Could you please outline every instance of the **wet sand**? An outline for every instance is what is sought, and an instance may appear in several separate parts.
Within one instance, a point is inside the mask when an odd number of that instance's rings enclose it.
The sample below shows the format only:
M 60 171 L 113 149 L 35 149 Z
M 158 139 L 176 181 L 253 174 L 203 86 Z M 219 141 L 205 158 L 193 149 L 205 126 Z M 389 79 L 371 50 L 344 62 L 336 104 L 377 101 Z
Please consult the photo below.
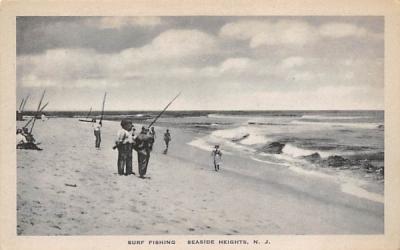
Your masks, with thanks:
M 239 156 L 225 156 L 221 172 L 215 172 L 210 164 L 209 153 L 189 146 L 185 144 L 197 136 L 197 132 L 181 129 L 170 128 L 173 136 L 168 154 L 163 154 L 162 128 L 157 128 L 156 142 L 150 161 L 146 180 L 135 176 L 117 176 L 117 151 L 112 150 L 115 135 L 119 128 L 119 122 L 105 121 L 102 130 L 102 145 L 100 150 L 94 148 L 94 136 L 90 123 L 78 122 L 77 119 L 55 118 L 45 122 L 37 121 L 34 132 L 35 138 L 41 142 L 42 151 L 17 150 L 17 231 L 19 235 L 137 235 L 160 234 L 383 234 L 384 222 L 383 203 L 351 195 L 343 192 L 339 184 L 318 176 L 307 176 L 284 168 L 263 163 L 251 162 Z M 134 172 L 137 172 L 136 154 L 134 154 Z M 262 167 L 265 171 L 261 172 L 251 170 Z

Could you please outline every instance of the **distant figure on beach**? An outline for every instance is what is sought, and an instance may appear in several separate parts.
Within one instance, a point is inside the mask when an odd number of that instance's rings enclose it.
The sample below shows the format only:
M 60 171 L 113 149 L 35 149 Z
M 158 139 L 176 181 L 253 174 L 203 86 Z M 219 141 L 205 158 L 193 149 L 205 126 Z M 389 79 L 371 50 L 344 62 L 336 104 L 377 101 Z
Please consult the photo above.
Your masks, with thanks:
M 144 127 L 142 127 L 142 129 L 140 133 L 134 140 L 133 148 L 137 151 L 138 165 L 138 167 L 140 178 L 144 178 L 144 176 L 146 173 L 151 151 L 150 149 L 150 145 L 154 142 L 152 136 L 148 135 L 148 131 L 149 130 Z
M 96 137 L 95 142 L 95 146 L 96 148 L 100 148 L 101 138 L 101 129 L 100 131 L 102 124 L 102 123 L 100 120 L 97 124 L 95 117 L 93 120 L 92 118 L 92 124 L 93 122 L 92 126 L 94 131 L 95 139 Z
M 220 167 L 220 166 L 222 163 L 222 153 L 219 148 L 219 145 L 215 145 L 215 147 L 213 151 L 212 152 L 213 161 L 214 165 L 215 171 L 219 171 Z
M 119 175 L 128 175 L 133 174 L 132 167 L 132 155 L 133 133 L 133 125 L 131 121 L 127 119 L 123 119 L 121 122 L 121 129 L 118 131 L 114 149 L 117 148 L 118 150 L 118 155 L 117 166 Z M 125 174 L 124 172 L 125 169 Z
M 45 114 L 44 112 L 43 114 L 42 112 L 41 117 L 42 122 L 46 121 L 47 119 L 46 115 Z
M 164 134 L 164 139 L 166 147 L 164 151 L 165 155 L 168 151 L 169 143 L 171 140 L 171 136 L 169 130 L 168 128 Z

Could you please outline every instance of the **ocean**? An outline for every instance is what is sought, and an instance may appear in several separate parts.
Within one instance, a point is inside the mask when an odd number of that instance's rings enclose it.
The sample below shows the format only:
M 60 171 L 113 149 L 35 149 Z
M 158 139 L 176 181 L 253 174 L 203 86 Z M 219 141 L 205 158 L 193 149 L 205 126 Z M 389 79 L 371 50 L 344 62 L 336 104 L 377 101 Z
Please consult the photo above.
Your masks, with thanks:
M 235 154 L 252 160 L 288 166 L 295 166 L 304 169 L 319 169 L 354 170 L 362 176 L 373 177 L 377 179 L 383 179 L 384 175 L 384 111 L 378 111 L 252 111 L 242 112 L 211 112 L 197 116 L 193 115 L 163 117 L 159 122 L 165 126 L 171 125 L 204 131 L 187 144 L 209 152 L 217 143 L 227 155 Z
M 384 111 L 358 111 L 353 111 L 168 111 L 157 121 L 156 126 L 188 129 L 195 132 L 196 136 L 190 141 L 185 143 L 198 149 L 210 152 L 216 144 L 220 145 L 222 152 L 226 155 L 237 155 L 255 161 L 290 167 L 297 167 L 297 171 L 304 169 L 319 170 L 334 169 L 335 171 L 348 170 L 360 176 L 380 180 L 384 180 Z M 131 118 L 134 123 L 149 124 L 160 111 L 109 111 L 104 113 L 104 120 L 120 120 L 124 118 Z M 85 117 L 85 112 L 49 112 L 47 116 Z M 93 112 L 91 117 L 99 117 L 100 113 Z

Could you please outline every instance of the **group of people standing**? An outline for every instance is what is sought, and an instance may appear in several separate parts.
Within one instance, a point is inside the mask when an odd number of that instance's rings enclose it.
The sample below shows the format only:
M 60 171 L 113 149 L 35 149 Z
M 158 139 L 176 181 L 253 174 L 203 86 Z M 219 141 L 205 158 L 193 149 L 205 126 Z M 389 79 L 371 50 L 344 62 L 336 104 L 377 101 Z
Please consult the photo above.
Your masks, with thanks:
M 138 169 L 140 178 L 144 178 L 145 174 L 146 174 L 151 152 L 152 151 L 156 136 L 156 133 L 153 126 L 150 129 L 142 126 L 140 133 L 136 134 L 135 133 L 136 130 L 132 122 L 128 119 L 123 119 L 121 122 L 121 128 L 118 132 L 114 147 L 112 148 L 118 150 L 118 154 L 117 167 L 119 175 L 129 175 L 134 174 L 132 164 L 132 153 L 134 149 L 137 153 L 138 165 Z M 171 141 L 171 136 L 168 129 L 167 130 L 164 136 L 166 144 L 167 149 L 170 139 Z
M 118 151 L 117 169 L 119 175 L 129 175 L 133 174 L 132 153 L 134 149 L 137 153 L 139 178 L 144 178 L 145 174 L 146 174 L 151 152 L 156 138 L 156 133 L 154 127 L 147 128 L 142 126 L 140 133 L 135 134 L 136 129 L 130 119 L 122 119 L 120 124 L 121 128 L 118 132 L 113 149 L 117 149 Z M 218 145 L 216 145 L 212 151 L 211 155 L 213 159 L 214 170 L 219 172 L 222 161 L 222 153 Z M 95 138 L 95 147 L 100 149 L 101 138 L 101 134 L 100 130 L 102 126 L 101 121 L 97 123 L 95 118 L 91 121 L 93 122 L 92 126 L 94 131 Z M 171 140 L 171 135 L 168 128 L 163 137 L 165 144 L 164 154 L 168 153 L 169 143 Z

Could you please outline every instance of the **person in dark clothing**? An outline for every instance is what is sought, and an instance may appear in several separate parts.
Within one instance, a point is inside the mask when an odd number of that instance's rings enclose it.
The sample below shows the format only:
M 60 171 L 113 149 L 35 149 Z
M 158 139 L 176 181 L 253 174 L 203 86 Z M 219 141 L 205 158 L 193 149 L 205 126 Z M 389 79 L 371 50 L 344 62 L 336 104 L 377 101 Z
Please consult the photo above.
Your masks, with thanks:
M 164 139 L 166 147 L 164 151 L 164 154 L 166 154 L 168 150 L 169 144 L 169 143 L 171 140 L 171 136 L 169 130 L 168 128 L 164 134 Z
M 144 178 L 145 173 L 146 174 L 151 151 L 150 149 L 150 145 L 154 142 L 153 138 L 149 135 L 148 136 L 148 131 L 149 130 L 142 126 L 142 130 L 140 134 L 135 138 L 134 143 L 134 148 L 137 152 L 138 163 L 138 167 L 140 178 Z
M 133 132 L 133 125 L 131 121 L 127 119 L 123 119 L 121 122 L 122 129 L 118 131 L 114 149 L 117 148 L 118 150 L 118 162 L 117 160 L 118 174 L 121 175 L 128 175 L 133 174 L 132 165 L 132 154 Z M 124 172 L 125 169 L 125 174 Z
M 151 127 L 149 133 L 149 137 L 150 135 L 153 139 L 153 143 L 151 143 L 149 144 L 150 150 L 151 151 L 152 151 L 154 142 L 155 142 L 156 134 L 154 127 Z

